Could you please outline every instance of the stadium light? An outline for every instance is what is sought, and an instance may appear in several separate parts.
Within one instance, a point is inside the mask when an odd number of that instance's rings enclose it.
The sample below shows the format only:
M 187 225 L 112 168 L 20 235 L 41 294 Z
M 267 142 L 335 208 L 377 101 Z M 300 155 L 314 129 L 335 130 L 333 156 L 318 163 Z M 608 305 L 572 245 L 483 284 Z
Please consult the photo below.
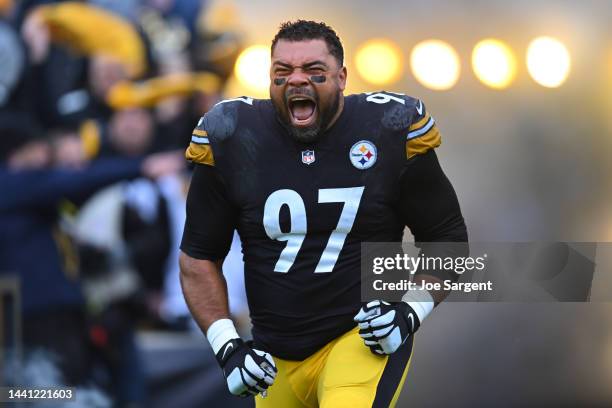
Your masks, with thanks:
M 559 87 L 565 82 L 569 75 L 571 65 L 571 61 L 569 52 L 563 43 L 556 39 L 551 37 L 538 37 L 529 44 L 527 51 L 527 65 L 528 71 L 533 80 L 544 87 L 553 88 Z
M 401 51 L 392 41 L 385 39 L 372 39 L 361 45 L 356 53 L 355 60 L 357 72 L 366 81 L 375 85 L 386 85 L 394 82 L 400 77 L 403 66 L 402 55 Z
M 412 71 L 417 80 L 424 86 L 436 90 L 447 90 L 453 87 L 456 83 L 459 77 L 460 71 L 460 65 L 459 56 L 452 46 L 440 40 L 426 40 L 416 45 L 411 53 L 410 62 Z
M 502 89 L 507 88 L 514 79 L 516 75 L 516 60 L 510 48 L 504 42 L 494 39 L 485 39 L 476 44 L 472 53 L 472 68 L 476 76 L 481 82 L 490 87 L 496 89 Z
M 258 94 L 267 93 L 270 84 L 269 73 L 271 61 L 270 60 L 270 50 L 268 46 L 262 45 L 254 45 L 243 50 L 236 60 L 234 72 L 240 84 L 249 90 Z

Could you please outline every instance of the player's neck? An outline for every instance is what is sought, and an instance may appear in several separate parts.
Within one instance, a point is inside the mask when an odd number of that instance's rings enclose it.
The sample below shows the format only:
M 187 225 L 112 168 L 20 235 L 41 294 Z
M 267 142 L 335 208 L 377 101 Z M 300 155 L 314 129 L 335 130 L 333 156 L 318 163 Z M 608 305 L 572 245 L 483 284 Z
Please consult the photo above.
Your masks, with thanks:
M 340 92 L 338 107 L 337 111 L 333 117 L 325 130 L 326 131 L 332 128 L 332 127 L 336 122 L 340 116 L 344 108 L 344 94 Z

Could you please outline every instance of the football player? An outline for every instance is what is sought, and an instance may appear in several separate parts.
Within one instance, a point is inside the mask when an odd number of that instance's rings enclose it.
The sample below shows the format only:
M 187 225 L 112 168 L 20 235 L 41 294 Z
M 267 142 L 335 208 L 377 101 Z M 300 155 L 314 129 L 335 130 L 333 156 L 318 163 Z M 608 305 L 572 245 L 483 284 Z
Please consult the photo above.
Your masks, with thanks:
M 270 100 L 241 97 L 220 102 L 200 120 L 193 134 L 186 158 L 196 164 L 187 201 L 187 217 L 181 248 L 181 283 L 190 310 L 212 346 L 232 394 L 244 396 L 255 395 L 257 407 L 388 406 L 396 402 L 409 365 L 414 333 L 426 317 L 444 297 L 444 293 L 410 290 L 400 302 L 373 301 L 360 304 L 360 254 L 362 242 L 400 242 L 407 225 L 418 242 L 467 242 L 467 232 L 454 190 L 439 165 L 434 148 L 440 145 L 440 134 L 434 120 L 421 100 L 401 94 L 382 92 L 344 96 L 347 74 L 341 42 L 335 32 L 323 23 L 301 20 L 283 24 L 271 44 Z M 230 246 L 234 229 L 241 235 L 245 265 L 245 282 L 253 327 L 253 343 L 242 341 L 229 318 L 227 296 L 220 266 Z M 420 280 L 435 282 L 455 278 L 449 274 L 428 271 L 418 274 Z

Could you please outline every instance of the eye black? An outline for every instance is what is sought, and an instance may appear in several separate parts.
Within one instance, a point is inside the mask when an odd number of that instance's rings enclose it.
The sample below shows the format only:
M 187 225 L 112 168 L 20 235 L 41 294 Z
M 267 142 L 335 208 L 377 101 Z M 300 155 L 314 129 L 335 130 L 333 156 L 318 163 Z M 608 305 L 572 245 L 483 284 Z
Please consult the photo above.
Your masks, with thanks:
M 326 77 L 323 75 L 312 75 L 310 78 L 312 82 L 317 83 L 323 83 L 326 81 Z

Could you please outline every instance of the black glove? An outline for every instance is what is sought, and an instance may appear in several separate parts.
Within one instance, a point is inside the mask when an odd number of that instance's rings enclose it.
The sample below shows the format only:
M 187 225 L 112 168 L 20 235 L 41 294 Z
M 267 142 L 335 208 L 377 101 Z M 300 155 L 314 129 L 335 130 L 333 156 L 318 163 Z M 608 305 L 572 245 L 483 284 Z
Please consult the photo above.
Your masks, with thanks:
M 404 302 L 390 303 L 384 301 L 376 300 L 368 303 L 362 307 L 354 319 L 358 324 L 360 336 L 364 339 L 365 345 L 368 346 L 373 353 L 382 355 L 394 353 L 407 340 L 409 336 L 416 332 L 420 325 L 419 319 L 416 313 L 408 303 Z
M 277 371 L 275 364 L 270 354 L 253 348 L 242 340 L 238 338 L 229 341 L 224 344 L 216 355 L 217 360 L 224 373 L 230 393 L 243 397 L 264 393 L 267 388 L 273 384 Z

